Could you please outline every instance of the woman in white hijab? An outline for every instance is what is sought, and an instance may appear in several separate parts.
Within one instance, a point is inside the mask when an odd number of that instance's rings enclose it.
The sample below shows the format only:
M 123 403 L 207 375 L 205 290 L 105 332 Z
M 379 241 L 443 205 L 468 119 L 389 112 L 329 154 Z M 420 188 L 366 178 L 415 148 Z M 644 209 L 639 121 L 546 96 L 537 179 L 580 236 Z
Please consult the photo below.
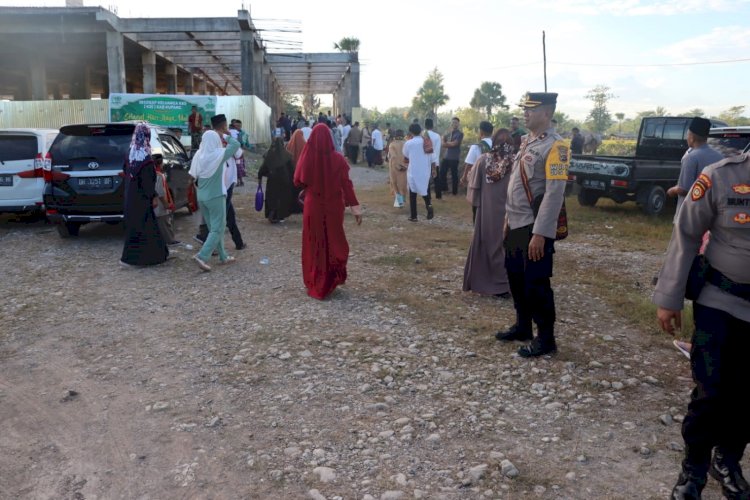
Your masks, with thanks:
M 209 230 L 208 236 L 199 253 L 194 256 L 194 260 L 203 271 L 211 271 L 208 261 L 214 250 L 218 251 L 219 258 L 221 263 L 231 263 L 235 259 L 227 254 L 224 245 L 224 231 L 226 224 L 226 197 L 228 185 L 226 161 L 233 156 L 240 146 L 239 142 L 228 134 L 226 117 L 222 114 L 211 118 L 213 129 L 203 134 L 200 146 L 191 163 L 190 175 L 196 178 L 198 203 Z M 225 148 L 222 143 L 222 138 L 227 143 Z

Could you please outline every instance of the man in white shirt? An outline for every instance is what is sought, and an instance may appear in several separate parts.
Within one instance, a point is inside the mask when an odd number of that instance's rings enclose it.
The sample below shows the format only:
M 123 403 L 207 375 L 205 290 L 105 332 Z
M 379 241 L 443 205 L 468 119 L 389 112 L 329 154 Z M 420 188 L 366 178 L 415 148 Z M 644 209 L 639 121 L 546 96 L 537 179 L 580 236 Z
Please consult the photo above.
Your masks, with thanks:
M 492 136 L 494 128 L 490 122 L 486 121 L 481 121 L 479 127 L 480 142 L 471 146 L 465 159 L 464 169 L 461 184 L 464 186 L 468 185 L 468 182 L 471 175 L 471 170 L 482 154 L 489 152 L 492 148 Z M 477 208 L 476 206 L 472 206 L 473 216 L 473 220 L 475 220 Z
M 429 185 L 431 174 L 432 154 L 426 154 L 424 151 L 424 139 L 421 135 L 421 128 L 418 123 L 414 123 L 409 126 L 409 131 L 414 137 L 406 142 L 403 147 L 403 154 L 405 159 L 408 163 L 407 174 L 407 181 L 409 189 L 410 203 L 410 216 L 409 220 L 413 222 L 417 222 L 417 194 L 423 197 L 427 211 L 427 220 L 433 219 L 434 214 L 429 191 Z
M 233 157 L 229 158 L 226 163 L 226 168 L 224 176 L 224 186 L 226 189 L 226 224 L 237 250 L 241 250 L 246 248 L 236 221 L 236 213 L 232 201 L 233 191 L 238 179 L 236 159 L 243 155 L 243 151 L 240 147 L 235 153 Z
M 440 158 L 441 147 L 442 147 L 440 135 L 433 131 L 434 126 L 432 118 L 427 118 L 425 121 L 426 134 L 430 137 L 433 147 L 433 152 L 431 156 L 431 177 L 436 179 L 438 171 Z
M 301 130 L 306 143 L 308 141 L 310 136 L 312 132 L 312 128 L 309 126 L 309 122 L 308 121 L 304 121 L 302 126 L 300 130 Z
M 378 165 L 383 165 L 383 156 L 384 142 L 382 132 L 379 130 L 377 122 L 373 126 L 373 130 L 371 136 L 372 145 L 373 151 L 373 164 Z

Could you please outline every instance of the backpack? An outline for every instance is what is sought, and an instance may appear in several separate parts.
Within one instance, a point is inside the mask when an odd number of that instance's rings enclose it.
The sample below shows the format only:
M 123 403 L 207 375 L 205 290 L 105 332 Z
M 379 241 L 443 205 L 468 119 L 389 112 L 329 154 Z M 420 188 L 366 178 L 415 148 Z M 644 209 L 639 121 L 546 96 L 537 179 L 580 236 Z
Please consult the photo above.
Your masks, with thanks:
M 432 140 L 429 135 L 428 131 L 425 131 L 424 135 L 423 136 L 423 149 L 424 153 L 428 155 L 432 155 L 434 151 L 434 148 Z
M 484 140 L 480 140 L 476 145 L 479 146 L 481 154 L 489 153 L 492 150 L 491 146 L 487 144 Z

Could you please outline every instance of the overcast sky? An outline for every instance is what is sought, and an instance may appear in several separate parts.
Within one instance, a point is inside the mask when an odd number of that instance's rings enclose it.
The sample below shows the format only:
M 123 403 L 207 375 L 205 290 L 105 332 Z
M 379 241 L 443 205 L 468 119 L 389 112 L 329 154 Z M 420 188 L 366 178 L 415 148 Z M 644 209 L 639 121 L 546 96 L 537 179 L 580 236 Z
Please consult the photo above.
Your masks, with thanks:
M 673 114 L 699 107 L 712 114 L 736 105 L 746 105 L 746 116 L 750 111 L 750 0 L 462 0 L 344 2 L 320 0 L 266 0 L 250 2 L 240 0 L 161 2 L 150 0 L 112 0 L 101 2 L 84 0 L 85 5 L 117 6 L 120 17 L 233 17 L 240 8 L 249 6 L 258 27 L 279 25 L 267 19 L 291 19 L 299 21 L 303 34 L 295 35 L 306 52 L 332 51 L 334 42 L 347 35 L 361 39 L 361 104 L 366 107 L 407 106 L 432 67 L 438 67 L 445 77 L 445 88 L 450 100 L 444 110 L 467 106 L 475 88 L 485 79 L 500 82 L 510 102 L 516 103 L 525 91 L 544 89 L 542 62 L 542 30 L 547 31 L 548 89 L 560 93 L 558 108 L 575 118 L 584 118 L 591 104 L 584 98 L 587 90 L 598 84 L 609 85 L 616 96 L 609 110 L 632 116 L 635 112 L 662 106 Z M 63 1 L 0 1 L 0 5 L 64 5 Z M 691 64 L 740 59 L 745 61 L 716 64 Z

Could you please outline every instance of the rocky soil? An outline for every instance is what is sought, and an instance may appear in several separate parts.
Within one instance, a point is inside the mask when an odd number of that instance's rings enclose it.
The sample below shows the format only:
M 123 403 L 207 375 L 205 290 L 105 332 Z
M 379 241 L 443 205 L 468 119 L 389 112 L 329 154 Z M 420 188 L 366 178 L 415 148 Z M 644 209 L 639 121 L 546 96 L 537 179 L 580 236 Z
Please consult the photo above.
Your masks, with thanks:
M 461 293 L 463 262 L 471 235 L 468 223 L 441 214 L 441 207 L 464 202 L 455 198 L 437 204 L 435 221 L 410 224 L 383 193 L 384 172 L 355 167 L 352 174 L 366 210 L 361 228 L 346 220 L 351 252 L 348 283 L 323 303 L 306 297 L 299 266 L 301 216 L 272 226 L 252 209 L 253 183 L 239 190 L 235 201 L 248 249 L 236 253 L 237 263 L 202 274 L 189 257 L 194 251 L 178 249 L 178 258 L 152 269 L 121 269 L 117 264 L 122 247 L 120 226 L 86 225 L 77 239 L 61 240 L 53 227 L 0 217 L 0 498 L 109 499 L 493 499 L 546 498 L 551 499 L 666 498 L 677 476 L 682 447 L 680 425 L 691 387 L 688 363 L 665 338 L 637 330 L 628 320 L 628 311 L 610 311 L 592 288 L 565 271 L 583 263 L 592 270 L 620 265 L 638 286 L 646 286 L 659 264 L 659 251 L 642 255 L 598 251 L 601 242 L 587 237 L 558 244 L 555 285 L 558 308 L 558 355 L 528 362 L 515 356 L 517 346 L 496 343 L 492 334 L 513 321 L 512 303 Z M 176 222 L 180 240 L 190 242 L 199 218 L 181 213 Z M 720 499 L 718 487 L 711 483 L 704 498 Z

